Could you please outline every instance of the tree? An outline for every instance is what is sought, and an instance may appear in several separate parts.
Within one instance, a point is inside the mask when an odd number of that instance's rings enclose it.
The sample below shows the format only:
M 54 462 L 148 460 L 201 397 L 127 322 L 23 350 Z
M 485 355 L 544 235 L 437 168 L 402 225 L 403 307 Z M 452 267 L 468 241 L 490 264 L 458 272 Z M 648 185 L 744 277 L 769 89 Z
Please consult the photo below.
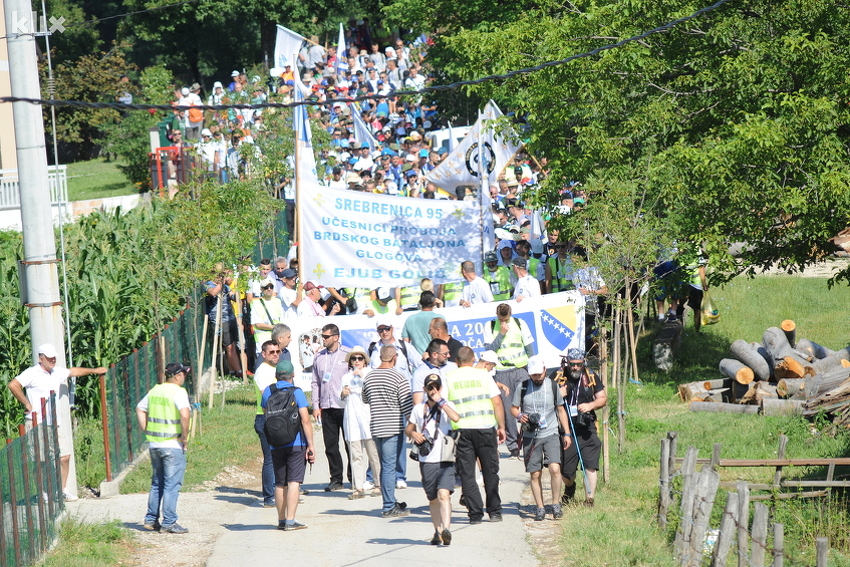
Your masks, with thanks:
M 644 213 L 662 219 L 672 235 L 681 240 L 705 242 L 712 252 L 712 264 L 727 276 L 775 263 L 794 271 L 829 253 L 828 238 L 850 224 L 850 167 L 848 163 L 848 86 L 844 77 L 850 58 L 846 46 L 850 37 L 850 15 L 838 5 L 808 0 L 792 4 L 758 0 L 741 7 L 731 3 L 673 29 L 592 57 L 468 89 L 479 96 L 495 98 L 505 108 L 517 111 L 530 123 L 530 152 L 548 158 L 553 172 L 537 199 L 551 204 L 565 179 L 593 179 L 592 199 L 605 199 L 608 186 L 631 182 L 648 207 Z M 453 66 L 458 76 L 477 77 L 540 64 L 621 40 L 695 11 L 703 5 L 681 0 L 661 3 L 639 0 L 625 3 L 615 1 L 560 5 L 546 1 L 508 21 L 452 25 L 450 34 L 440 34 L 436 44 L 459 55 Z M 743 242 L 739 258 L 732 258 L 729 247 Z M 451 23 L 459 8 L 441 17 Z

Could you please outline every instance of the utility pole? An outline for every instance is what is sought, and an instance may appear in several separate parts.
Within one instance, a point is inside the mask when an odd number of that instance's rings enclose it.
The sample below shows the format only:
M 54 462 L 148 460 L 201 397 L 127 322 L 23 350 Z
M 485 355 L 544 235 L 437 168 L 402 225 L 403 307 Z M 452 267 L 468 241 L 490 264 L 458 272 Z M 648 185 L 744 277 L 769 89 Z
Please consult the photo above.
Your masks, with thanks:
M 24 258 L 21 268 L 25 289 L 20 290 L 29 310 L 31 343 L 34 365 L 38 362 L 37 347 L 49 342 L 57 349 L 57 366 L 64 367 L 66 363 L 56 252 L 48 176 L 48 171 L 42 110 L 40 106 L 24 102 L 13 102 L 16 150 L 18 163 Z M 4 0 L 11 90 L 12 97 L 40 99 L 35 34 L 45 28 L 43 14 L 40 22 L 34 15 L 30 0 Z M 73 439 L 68 390 L 64 388 L 59 394 L 57 409 L 59 422 L 63 424 L 61 433 Z M 77 488 L 73 450 L 65 492 L 76 496 Z

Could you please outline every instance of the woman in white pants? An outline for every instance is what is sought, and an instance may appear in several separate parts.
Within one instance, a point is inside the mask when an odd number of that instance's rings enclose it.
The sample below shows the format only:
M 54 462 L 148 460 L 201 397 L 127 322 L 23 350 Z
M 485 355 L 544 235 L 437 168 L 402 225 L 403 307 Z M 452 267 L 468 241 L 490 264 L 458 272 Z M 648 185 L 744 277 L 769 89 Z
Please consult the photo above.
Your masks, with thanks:
M 345 358 L 350 370 L 343 376 L 340 398 L 345 405 L 343 423 L 343 430 L 348 443 L 351 462 L 353 492 L 348 497 L 352 500 L 366 497 L 364 486 L 366 479 L 367 463 L 371 466 L 373 477 L 377 481 L 380 477 L 380 462 L 375 444 L 371 437 L 369 406 L 362 401 L 361 395 L 363 384 L 369 371 L 369 356 L 361 346 L 354 346 Z M 375 485 L 371 496 L 380 495 L 380 486 Z

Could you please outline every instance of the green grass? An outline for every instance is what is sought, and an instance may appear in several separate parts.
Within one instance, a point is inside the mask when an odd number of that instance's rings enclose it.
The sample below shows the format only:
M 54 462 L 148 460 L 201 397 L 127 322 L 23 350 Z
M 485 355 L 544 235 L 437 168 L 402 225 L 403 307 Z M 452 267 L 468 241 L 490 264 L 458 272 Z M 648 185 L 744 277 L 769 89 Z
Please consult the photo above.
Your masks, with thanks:
M 132 534 L 121 526 L 121 522 L 117 520 L 102 524 L 85 523 L 75 518 L 68 518 L 61 523 L 59 544 L 50 552 L 41 564 L 44 567 L 109 567 L 123 563 L 129 558 L 133 539 Z
M 844 308 L 850 300 L 850 290 L 845 286 L 828 290 L 825 279 L 784 276 L 763 276 L 755 279 L 737 278 L 725 287 L 711 290 L 721 312 L 720 322 L 695 333 L 690 320 L 673 370 L 667 375 L 651 366 L 652 334 L 645 335 L 639 345 L 640 376 L 643 386 L 629 384 L 626 394 L 626 441 L 623 453 L 617 453 L 616 390 L 609 391 L 611 481 L 600 485 L 595 509 L 580 508 L 566 513 L 561 525 L 560 543 L 565 565 L 578 566 L 674 565 L 671 542 L 675 534 L 676 510 L 670 509 L 671 528 L 665 533 L 656 526 L 660 441 L 667 431 L 678 431 L 678 455 L 682 457 L 688 446 L 698 447 L 701 457 L 709 457 L 714 443 L 721 443 L 723 458 L 774 458 L 780 433 L 789 437 L 786 455 L 792 458 L 850 456 L 850 437 L 844 432 L 829 436 L 802 418 L 790 418 L 692 413 L 677 399 L 676 384 L 698 380 L 718 378 L 717 363 L 728 354 L 728 345 L 737 338 L 760 342 L 764 329 L 789 318 L 797 322 L 798 334 L 834 349 L 842 348 L 849 342 Z M 771 507 L 770 522 L 779 521 L 785 523 L 786 565 L 814 564 L 814 537 L 830 537 L 830 565 L 850 565 L 850 519 L 847 500 L 838 490 L 830 498 L 783 502 Z M 757 482 L 771 482 L 773 469 L 720 469 L 722 480 L 742 479 Z M 825 478 L 825 470 L 785 468 L 784 477 Z M 725 500 L 725 492 L 721 489 L 711 525 L 715 529 Z
M 133 185 L 124 175 L 118 167 L 123 162 L 119 161 L 106 161 L 103 157 L 91 160 L 73 163 L 68 165 L 68 201 L 86 200 L 135 194 L 137 190 Z
M 214 408 L 208 409 L 206 405 L 206 396 L 203 404 L 201 422 L 203 430 L 189 445 L 187 453 L 187 466 L 184 481 L 184 490 L 192 490 L 207 481 L 211 480 L 227 466 L 244 464 L 261 456 L 260 446 L 253 428 L 254 418 L 256 411 L 256 396 L 254 386 L 227 391 L 225 408 L 220 407 L 220 396 L 216 396 Z M 129 493 L 148 492 L 150 485 L 150 464 L 143 464 L 127 477 L 121 487 L 121 492 L 125 494 Z

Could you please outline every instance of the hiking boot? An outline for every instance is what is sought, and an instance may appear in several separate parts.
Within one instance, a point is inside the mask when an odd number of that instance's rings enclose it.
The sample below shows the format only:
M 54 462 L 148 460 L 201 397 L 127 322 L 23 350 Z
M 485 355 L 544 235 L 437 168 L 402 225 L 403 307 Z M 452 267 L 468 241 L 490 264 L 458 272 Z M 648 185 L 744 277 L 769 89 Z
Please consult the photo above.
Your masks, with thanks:
M 293 531 L 305 529 L 309 526 L 294 520 L 290 522 L 286 521 L 284 529 L 286 531 Z
M 590 497 L 587 497 L 585 501 L 585 506 L 588 507 L 594 507 L 594 498 Z
M 444 529 L 441 534 L 442 542 L 443 540 L 443 545 L 448 546 L 450 545 L 452 540 L 452 536 L 451 532 L 447 529 Z
M 554 504 L 552 507 L 553 519 L 557 520 L 562 518 L 563 514 L 562 509 L 560 504 Z
M 331 492 L 342 489 L 345 486 L 340 482 L 336 481 L 332 481 L 325 487 L 324 491 L 327 492 Z
M 545 508 L 537 508 L 536 511 L 535 518 L 534 516 L 534 521 L 543 521 L 545 518 Z
M 348 497 L 349 500 L 354 500 L 363 498 L 367 495 L 366 494 L 364 490 L 359 490 L 355 489 Z
M 561 504 L 565 506 L 570 505 L 574 499 L 576 490 L 576 485 L 575 481 L 572 485 L 564 487 L 564 491 L 563 495 L 561 499 Z
M 159 521 L 157 520 L 152 521 L 154 522 L 145 522 L 142 527 L 146 530 L 151 531 L 158 531 L 161 529 L 161 525 Z
M 435 532 L 430 542 L 431 545 L 440 545 L 442 544 L 442 540 L 441 536 L 439 532 Z
M 387 518 L 392 518 L 406 516 L 410 514 L 410 511 L 406 509 L 406 505 L 404 508 L 399 505 L 401 503 L 397 503 L 389 510 L 382 512 L 382 517 Z
M 163 526 L 160 531 L 164 533 L 179 534 L 183 534 L 188 533 L 189 530 L 187 528 L 183 527 L 176 523 L 167 526 Z

